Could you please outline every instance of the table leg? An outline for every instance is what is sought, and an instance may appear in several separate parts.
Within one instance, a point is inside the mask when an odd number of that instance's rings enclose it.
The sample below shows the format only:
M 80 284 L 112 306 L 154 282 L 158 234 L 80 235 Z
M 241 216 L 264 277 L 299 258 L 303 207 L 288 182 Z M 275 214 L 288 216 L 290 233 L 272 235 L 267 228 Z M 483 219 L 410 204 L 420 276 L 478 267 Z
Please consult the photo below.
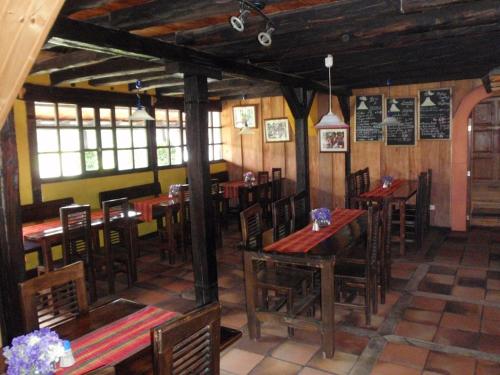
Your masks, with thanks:
M 254 266 L 253 258 L 251 252 L 244 251 L 244 272 L 245 280 L 246 300 L 247 314 L 249 334 L 250 338 L 255 340 L 260 338 L 260 323 L 256 316 L 256 302 L 257 298 L 256 277 Z
M 406 203 L 404 200 L 400 200 L 399 204 L 400 216 L 400 255 L 403 256 L 405 255 L 406 233 Z
M 332 358 L 335 351 L 335 313 L 334 302 L 335 298 L 334 291 L 334 262 L 326 261 L 322 263 L 321 274 L 321 326 L 322 344 L 323 356 L 327 358 Z
M 130 271 L 131 273 L 131 277 L 133 282 L 137 282 L 137 259 L 139 255 L 138 242 L 138 228 L 137 221 L 134 220 L 132 224 L 129 225 L 129 233 L 130 239 L 131 255 L 130 253 L 132 266 Z
M 43 239 L 40 244 L 42 249 L 45 272 L 50 272 L 54 270 L 54 268 L 51 250 L 51 245 L 49 241 L 45 239 Z M 64 257 L 64 252 L 63 255 Z

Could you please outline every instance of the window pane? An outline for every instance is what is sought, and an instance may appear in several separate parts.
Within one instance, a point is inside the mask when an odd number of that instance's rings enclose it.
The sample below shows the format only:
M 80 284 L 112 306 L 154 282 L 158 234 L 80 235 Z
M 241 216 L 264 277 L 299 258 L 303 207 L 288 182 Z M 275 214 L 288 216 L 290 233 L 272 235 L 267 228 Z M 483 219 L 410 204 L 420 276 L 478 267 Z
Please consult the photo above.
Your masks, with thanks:
M 97 143 L 96 130 L 91 129 L 93 130 L 86 129 L 83 134 L 84 142 L 84 148 L 87 149 L 96 149 L 97 147 Z
M 103 127 L 111 127 L 112 123 L 111 121 L 112 119 L 111 113 L 111 109 L 107 108 L 100 108 L 99 110 L 100 122 L 100 126 Z
M 168 146 L 168 130 L 166 129 L 156 129 L 156 140 L 157 146 L 161 147 L 162 146 Z
M 162 109 L 155 109 L 155 114 L 156 126 L 159 127 L 163 127 L 167 126 L 167 111 Z
M 158 148 L 157 151 L 158 166 L 166 166 L 170 165 L 169 150 L 168 148 Z
M 185 125 L 186 120 L 186 116 L 185 112 L 182 112 L 182 121 Z
M 180 146 L 182 145 L 181 134 L 180 129 L 170 129 L 169 132 L 169 137 L 170 145 L 175 146 Z
M 118 157 L 118 169 L 121 170 L 128 170 L 133 168 L 133 157 L 132 150 L 119 150 L 117 155 Z
M 187 137 L 186 130 L 183 130 L 183 141 L 184 145 L 187 145 Z
M 88 151 L 84 153 L 85 157 L 85 167 L 86 171 L 95 171 L 99 169 L 98 155 L 97 151 Z
M 81 156 L 79 152 L 72 152 L 68 153 L 64 153 L 61 155 L 62 161 L 62 172 L 63 176 L 73 176 L 80 175 L 82 172 L 81 160 Z
M 180 127 L 180 111 L 176 110 L 168 110 L 168 116 L 169 126 L 172 127 Z
M 44 152 L 59 151 L 59 142 L 58 131 L 55 129 L 37 129 L 37 138 L 38 152 Z
M 101 144 L 102 148 L 113 148 L 114 146 L 113 131 L 110 129 L 105 129 L 101 130 Z
M 212 130 L 210 127 L 208 130 L 208 143 L 211 144 L 213 143 Z
M 117 144 L 117 148 L 128 148 L 132 147 L 131 129 L 117 129 L 116 132 Z
M 48 178 L 61 177 L 60 160 L 59 154 L 52 153 L 50 154 L 38 154 L 39 166 L 39 170 L 40 178 Z
M 59 126 L 78 126 L 77 113 L 77 106 L 73 104 L 58 104 Z
M 215 127 L 221 127 L 220 114 L 220 112 L 212 112 L 212 126 Z
M 126 107 L 115 107 L 115 116 L 116 126 L 130 126 L 130 108 Z
M 220 128 L 213 128 L 213 143 L 222 143 L 222 129 Z
M 56 119 L 55 104 L 53 103 L 39 102 L 35 102 L 35 106 L 36 126 L 56 126 Z
M 183 160 L 182 149 L 181 147 L 173 147 L 170 149 L 171 155 L 171 164 L 174 165 L 178 165 L 182 164 Z
M 147 149 L 135 149 L 134 152 L 134 164 L 135 168 L 144 168 L 148 167 L 149 162 L 148 161 L 148 153 Z
M 221 160 L 223 158 L 222 155 L 222 146 L 220 145 L 214 145 L 214 160 Z
M 133 141 L 134 147 L 147 147 L 147 134 L 146 129 L 142 129 L 141 128 L 137 129 L 133 129 Z
M 104 170 L 113 169 L 115 168 L 114 151 L 112 150 L 104 150 L 106 151 L 102 151 L 102 167 Z
M 209 145 L 208 152 L 209 150 L 209 161 L 210 161 L 214 160 L 213 155 L 213 145 Z
M 183 149 L 183 158 L 184 162 L 187 162 L 188 160 L 188 151 L 186 146 L 184 146 Z
M 146 127 L 146 121 L 144 120 L 140 120 L 142 121 L 132 121 L 132 126 L 135 127 Z
M 79 129 L 60 129 L 60 143 L 62 151 L 75 151 L 80 150 L 80 146 Z M 64 175 L 64 169 L 63 172 Z
M 212 117 L 211 112 L 208 112 L 208 126 L 211 127 L 212 127 Z
M 95 127 L 95 115 L 94 108 L 84 107 L 81 108 L 82 121 L 82 125 L 85 127 Z

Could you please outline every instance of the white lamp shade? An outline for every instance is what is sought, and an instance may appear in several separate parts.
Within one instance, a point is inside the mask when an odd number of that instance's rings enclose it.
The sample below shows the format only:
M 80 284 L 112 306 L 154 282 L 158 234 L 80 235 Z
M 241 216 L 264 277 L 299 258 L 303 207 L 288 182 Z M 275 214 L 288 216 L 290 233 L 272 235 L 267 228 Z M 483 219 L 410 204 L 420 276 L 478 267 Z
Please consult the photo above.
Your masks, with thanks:
M 130 118 L 131 121 L 137 121 L 152 120 L 156 120 L 142 107 L 138 107 L 133 113 Z
M 341 120 L 338 116 L 331 112 L 329 112 L 323 116 L 320 121 L 320 122 L 315 125 L 316 128 L 347 128 L 350 126 Z
M 435 106 L 435 105 L 434 101 L 433 103 L 430 97 L 428 96 L 427 96 L 423 103 L 420 105 L 423 107 L 428 107 Z

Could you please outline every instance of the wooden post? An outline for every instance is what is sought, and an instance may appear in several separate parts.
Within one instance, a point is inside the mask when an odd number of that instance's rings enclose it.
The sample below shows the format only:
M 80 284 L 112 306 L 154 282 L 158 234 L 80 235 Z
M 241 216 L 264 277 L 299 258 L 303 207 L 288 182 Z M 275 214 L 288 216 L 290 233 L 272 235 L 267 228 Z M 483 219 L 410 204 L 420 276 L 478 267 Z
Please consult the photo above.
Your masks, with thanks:
M 188 164 L 188 172 L 190 195 L 191 234 L 196 303 L 200 306 L 218 300 L 217 268 L 216 255 L 216 241 L 213 208 L 212 204 L 208 155 L 208 92 L 207 77 L 194 74 L 185 74 L 184 78 L 187 146 L 189 155 Z
M 338 100 L 340 105 L 345 124 L 350 124 L 350 97 L 346 95 L 342 96 L 338 96 Z M 351 159 L 350 155 L 351 151 L 351 138 L 350 133 L 348 139 L 349 144 L 348 146 L 348 150 L 345 154 L 345 174 L 346 178 L 351 172 Z
M 307 121 L 316 91 L 302 88 L 294 88 L 287 86 L 282 86 L 281 89 L 286 100 L 295 119 L 296 157 L 296 192 L 306 191 L 306 212 L 310 212 L 310 190 L 309 167 L 308 127 Z
M 13 113 L 11 111 L 4 126 L 0 132 L 0 168 L 2 172 L 0 178 L 0 293 L 2 312 L 0 309 L 2 328 L 2 341 L 5 345 L 14 337 L 24 332 L 23 328 L 18 283 L 23 281 L 25 276 L 24 250 L 23 246 L 19 188 L 18 163 L 15 130 Z

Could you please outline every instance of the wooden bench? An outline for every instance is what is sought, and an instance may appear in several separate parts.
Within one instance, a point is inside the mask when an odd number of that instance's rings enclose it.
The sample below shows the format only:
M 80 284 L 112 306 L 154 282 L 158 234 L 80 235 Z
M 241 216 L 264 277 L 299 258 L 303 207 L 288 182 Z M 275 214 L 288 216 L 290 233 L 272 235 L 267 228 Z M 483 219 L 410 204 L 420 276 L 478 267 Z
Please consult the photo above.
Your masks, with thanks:
M 160 183 L 151 183 L 149 184 L 139 185 L 123 188 L 105 191 L 99 193 L 99 201 L 102 208 L 102 202 L 107 200 L 123 198 L 124 196 L 130 200 L 150 196 L 158 196 L 161 192 L 161 187 Z

